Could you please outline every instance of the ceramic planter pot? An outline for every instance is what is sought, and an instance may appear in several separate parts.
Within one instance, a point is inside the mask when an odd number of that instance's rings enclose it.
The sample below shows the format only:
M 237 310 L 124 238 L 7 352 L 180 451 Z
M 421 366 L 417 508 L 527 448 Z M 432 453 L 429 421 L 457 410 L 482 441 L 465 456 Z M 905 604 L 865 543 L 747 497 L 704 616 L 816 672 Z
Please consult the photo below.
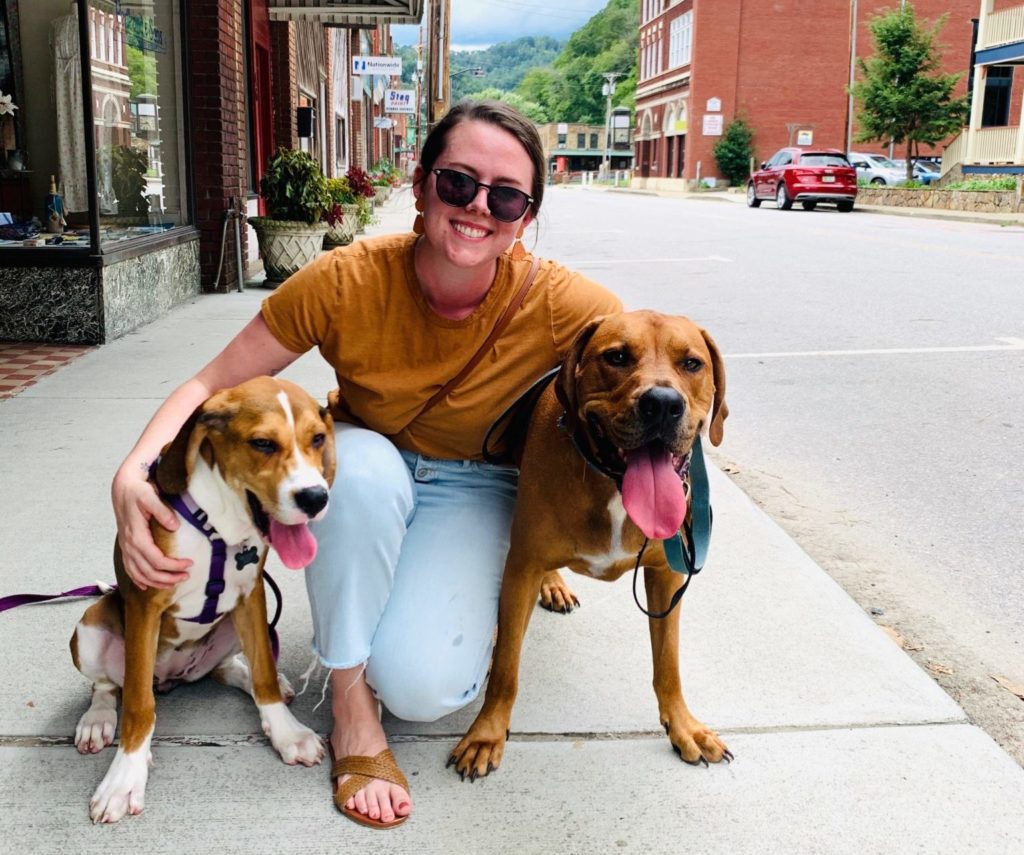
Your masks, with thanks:
M 327 223 L 308 224 L 296 221 L 282 221 L 261 217 L 251 217 L 247 220 L 256 232 L 267 278 L 267 284 L 274 285 L 281 283 L 307 263 L 317 257 L 322 248 L 327 228 Z
M 343 217 L 341 221 L 333 225 L 328 224 L 328 228 L 324 238 L 324 248 L 330 248 L 347 245 L 353 241 L 358 223 L 357 206 L 347 206 L 343 206 Z M 351 213 L 347 208 L 352 208 Z

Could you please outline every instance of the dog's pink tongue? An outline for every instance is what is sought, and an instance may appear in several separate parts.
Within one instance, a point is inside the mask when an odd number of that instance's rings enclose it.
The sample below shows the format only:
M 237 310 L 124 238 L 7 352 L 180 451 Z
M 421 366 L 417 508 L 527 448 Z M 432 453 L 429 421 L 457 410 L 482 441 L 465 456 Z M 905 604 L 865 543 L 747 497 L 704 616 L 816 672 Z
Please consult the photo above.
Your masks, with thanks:
M 687 507 L 682 481 L 673 467 L 671 453 L 657 442 L 628 453 L 626 470 L 622 482 L 622 497 L 624 508 L 631 519 L 649 539 L 664 539 L 670 537 L 678 531 L 685 518 Z
M 272 545 L 277 552 L 283 564 L 290 569 L 301 569 L 309 565 L 315 557 L 317 550 L 317 543 L 307 524 L 285 525 L 272 518 L 270 522 L 270 540 Z

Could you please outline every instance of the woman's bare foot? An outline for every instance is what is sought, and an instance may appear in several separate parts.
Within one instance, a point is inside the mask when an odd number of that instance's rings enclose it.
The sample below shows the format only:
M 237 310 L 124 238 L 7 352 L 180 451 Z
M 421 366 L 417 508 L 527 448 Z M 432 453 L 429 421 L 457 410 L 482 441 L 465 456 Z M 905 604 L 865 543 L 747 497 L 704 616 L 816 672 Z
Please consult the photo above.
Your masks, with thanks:
M 374 756 L 388 747 L 380 720 L 378 704 L 365 680 L 363 666 L 332 671 L 332 699 L 333 725 L 330 740 L 336 759 L 351 755 Z M 407 816 L 412 810 L 411 798 L 403 788 L 386 781 L 374 779 L 347 801 L 345 806 L 373 819 L 387 823 L 398 817 Z M 345 774 L 336 781 L 338 787 L 350 777 Z

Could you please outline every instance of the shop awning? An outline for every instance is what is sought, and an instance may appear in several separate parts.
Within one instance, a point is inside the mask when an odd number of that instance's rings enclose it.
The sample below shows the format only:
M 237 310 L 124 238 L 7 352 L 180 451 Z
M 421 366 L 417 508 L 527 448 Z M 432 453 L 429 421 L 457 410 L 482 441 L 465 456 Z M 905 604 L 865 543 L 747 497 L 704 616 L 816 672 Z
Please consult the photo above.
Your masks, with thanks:
M 350 26 L 387 24 L 418 24 L 422 20 L 424 0 L 268 0 L 270 19 L 279 21 L 298 20 L 312 20 L 325 25 Z

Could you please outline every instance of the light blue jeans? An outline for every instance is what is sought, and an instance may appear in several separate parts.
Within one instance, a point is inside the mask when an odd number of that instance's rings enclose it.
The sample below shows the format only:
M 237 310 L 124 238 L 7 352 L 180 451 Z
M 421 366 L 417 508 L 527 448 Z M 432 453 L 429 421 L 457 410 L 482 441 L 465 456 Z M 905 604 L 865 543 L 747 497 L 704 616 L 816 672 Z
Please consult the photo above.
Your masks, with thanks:
M 316 559 L 305 571 L 313 621 L 313 650 L 325 666 L 335 669 L 366 665 L 366 679 L 378 699 L 398 718 L 431 722 L 470 703 L 478 695 L 489 667 L 502 573 L 507 552 L 518 479 L 518 469 L 462 460 L 438 460 L 399 450 L 388 439 L 370 430 L 339 423 L 336 427 L 337 467 L 328 513 L 313 529 L 319 543 Z

